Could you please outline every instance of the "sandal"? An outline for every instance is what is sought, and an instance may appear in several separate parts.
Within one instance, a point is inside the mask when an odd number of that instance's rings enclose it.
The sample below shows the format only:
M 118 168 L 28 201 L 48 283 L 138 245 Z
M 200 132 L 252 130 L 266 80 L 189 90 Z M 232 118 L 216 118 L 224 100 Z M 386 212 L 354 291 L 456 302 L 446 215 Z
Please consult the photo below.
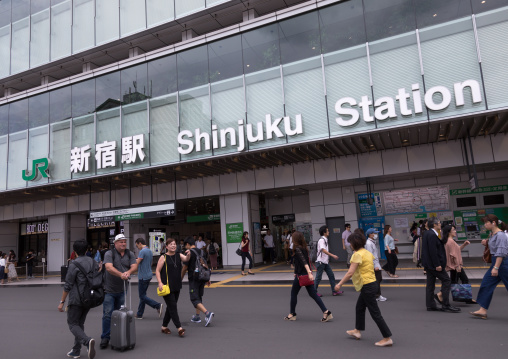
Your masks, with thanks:
M 171 330 L 170 332 L 169 328 L 162 328 L 161 331 L 161 333 L 166 334 L 171 334 Z
M 178 330 L 178 335 L 181 337 L 183 337 L 185 333 L 185 329 L 181 328 Z
M 334 318 L 333 317 L 333 316 L 331 311 L 327 310 L 327 311 L 322 314 L 326 315 L 326 317 L 321 318 L 321 322 L 326 322 Z
M 296 313 L 290 313 L 288 316 L 284 317 L 284 320 L 289 321 L 296 321 Z

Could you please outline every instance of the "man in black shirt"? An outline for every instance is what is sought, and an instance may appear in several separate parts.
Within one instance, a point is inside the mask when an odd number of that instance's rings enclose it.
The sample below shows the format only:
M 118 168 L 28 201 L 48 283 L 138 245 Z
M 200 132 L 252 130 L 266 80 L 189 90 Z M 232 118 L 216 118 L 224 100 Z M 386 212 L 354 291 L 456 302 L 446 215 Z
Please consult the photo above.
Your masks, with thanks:
M 32 249 L 30 249 L 26 257 L 27 271 L 27 278 L 34 278 L 33 275 L 33 268 L 35 257 L 35 256 Z
M 201 281 L 197 278 L 193 278 L 196 271 L 196 263 L 197 255 L 200 255 L 200 251 L 196 247 L 194 237 L 187 237 L 185 241 L 185 249 L 190 250 L 190 258 L 188 262 L 183 265 L 182 272 L 182 280 L 186 272 L 188 269 L 188 277 L 190 296 L 191 301 L 196 310 L 196 314 L 190 319 L 194 323 L 201 323 L 200 312 L 205 313 L 205 326 L 209 326 L 213 318 L 214 313 L 207 310 L 202 303 L 202 299 L 204 292 L 204 288 L 205 284 L 209 287 L 211 283 L 210 281 L 206 282 Z

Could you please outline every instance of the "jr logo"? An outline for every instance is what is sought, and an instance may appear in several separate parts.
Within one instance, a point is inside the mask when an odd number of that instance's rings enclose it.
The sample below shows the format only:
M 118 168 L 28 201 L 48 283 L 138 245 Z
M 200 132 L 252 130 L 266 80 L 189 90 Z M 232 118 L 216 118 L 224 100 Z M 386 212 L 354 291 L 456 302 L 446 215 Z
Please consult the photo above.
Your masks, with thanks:
M 28 181 L 33 181 L 39 178 L 39 173 L 43 178 L 47 178 L 50 177 L 48 171 L 49 163 L 49 159 L 47 158 L 40 158 L 42 159 L 33 160 L 32 162 L 32 166 L 31 175 L 28 175 L 27 170 L 23 170 L 22 172 L 22 176 L 23 180 Z

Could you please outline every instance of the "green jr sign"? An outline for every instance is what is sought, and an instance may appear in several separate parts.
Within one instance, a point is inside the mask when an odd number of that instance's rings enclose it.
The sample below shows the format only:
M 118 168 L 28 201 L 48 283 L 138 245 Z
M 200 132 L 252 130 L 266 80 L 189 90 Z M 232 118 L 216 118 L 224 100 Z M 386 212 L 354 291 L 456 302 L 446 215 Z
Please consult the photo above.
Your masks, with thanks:
M 23 180 L 28 181 L 33 181 L 39 179 L 39 174 L 43 177 L 41 178 L 46 178 L 50 177 L 48 172 L 49 164 L 50 162 L 48 158 L 40 158 L 42 159 L 37 159 L 32 161 L 32 164 L 31 175 L 28 174 L 27 170 L 23 170 L 22 172 L 22 176 Z
M 243 223 L 232 223 L 230 224 L 226 224 L 226 233 L 227 243 L 237 243 L 241 242 L 242 237 L 243 233 Z

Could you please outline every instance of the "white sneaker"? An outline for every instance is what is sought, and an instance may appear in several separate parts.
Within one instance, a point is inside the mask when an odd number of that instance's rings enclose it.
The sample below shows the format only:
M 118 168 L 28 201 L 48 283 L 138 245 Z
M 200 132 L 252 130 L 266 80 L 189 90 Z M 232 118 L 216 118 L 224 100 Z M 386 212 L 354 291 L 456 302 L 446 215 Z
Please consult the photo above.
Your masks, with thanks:
M 376 298 L 377 301 L 383 302 L 387 300 L 387 298 L 382 296 L 378 296 L 380 297 Z

